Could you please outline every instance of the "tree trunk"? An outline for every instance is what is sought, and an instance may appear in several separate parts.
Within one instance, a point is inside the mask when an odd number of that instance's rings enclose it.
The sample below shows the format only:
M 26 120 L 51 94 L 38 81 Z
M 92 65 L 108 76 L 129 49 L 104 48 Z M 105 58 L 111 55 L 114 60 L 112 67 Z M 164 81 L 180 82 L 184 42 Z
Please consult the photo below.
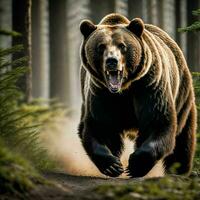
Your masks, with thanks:
M 163 29 L 164 25 L 163 26 L 164 23 L 163 16 L 164 18 L 163 13 L 163 1 L 165 0 L 158 0 L 157 4 L 158 10 L 158 26 Z
M 157 25 L 164 30 L 174 39 L 175 39 L 175 31 L 176 33 L 175 24 L 175 1 L 173 0 L 157 0 Z
M 32 82 L 33 88 L 32 93 L 34 98 L 41 98 L 48 99 L 49 95 L 49 61 L 48 63 L 49 55 L 48 33 L 48 1 L 46 0 L 34 0 L 32 3 L 32 67 L 33 75 Z
M 199 32 L 188 32 L 187 35 L 187 42 L 188 46 L 187 57 L 188 63 L 191 70 L 192 71 L 200 71 L 200 36 Z M 188 25 L 190 25 L 195 21 L 197 21 L 199 17 L 192 15 L 192 11 L 197 9 L 200 8 L 200 0 L 187 0 L 187 15 Z
M 6 30 L 11 31 L 12 29 L 12 0 L 0 0 L 0 30 Z M 11 47 L 11 37 L 6 36 L 4 35 L 0 35 L 0 48 L 6 48 Z
M 145 0 L 139 0 L 141 1 L 135 0 L 128 0 L 128 16 L 131 21 L 134 18 L 142 18 L 146 24 L 147 21 L 146 20 L 146 14 L 145 16 L 146 8 L 146 4 Z
M 187 47 L 187 33 L 181 33 L 177 31 L 179 29 L 177 28 L 186 27 L 187 25 L 187 1 L 185 0 L 176 0 L 176 8 L 175 6 L 176 14 L 176 41 L 179 45 L 183 52 L 186 58 L 187 54 L 187 51 L 186 53 Z
M 151 1 L 147 1 L 147 11 L 148 9 L 147 16 L 147 23 L 152 23 L 150 24 L 158 25 L 158 11 L 157 4 L 157 0 L 149 0 Z
M 81 62 L 80 60 L 80 56 L 79 51 L 80 53 L 80 47 L 82 40 L 82 35 L 80 34 L 79 27 L 80 22 L 84 19 L 88 19 L 90 15 L 89 4 L 89 0 L 79 0 L 73 1 L 75 0 L 68 0 L 67 24 L 68 30 L 67 38 L 68 48 L 67 54 L 68 56 L 68 64 L 70 69 L 69 72 L 69 80 L 70 102 L 70 106 L 76 110 L 78 105 L 79 106 L 81 101 L 81 97 L 79 76 Z
M 31 62 L 31 5 L 32 1 L 30 0 L 13 0 L 12 11 L 13 9 L 13 15 L 12 19 L 13 23 L 13 30 L 21 33 L 23 37 L 14 37 L 13 40 L 13 45 L 23 44 L 24 48 L 24 52 L 16 53 L 12 56 L 14 60 L 22 57 L 27 56 L 28 59 L 27 64 L 27 73 L 20 79 L 18 84 L 22 91 L 24 92 L 25 96 L 24 100 L 29 103 L 31 100 L 32 79 Z
M 175 26 L 175 1 L 173 0 L 162 0 L 161 2 L 161 6 L 162 6 L 160 11 L 162 15 L 162 19 L 161 26 L 171 37 L 175 39 L 175 29 L 176 31 Z
M 127 0 L 115 0 L 115 12 L 118 13 L 119 13 L 125 16 L 128 16 L 128 4 Z
M 53 0 L 49 0 L 49 17 L 50 25 L 49 23 L 50 37 L 50 97 L 58 99 L 59 101 L 68 106 L 70 105 L 70 97 L 69 84 L 70 86 L 69 77 L 67 51 L 68 44 L 67 43 L 67 21 L 66 23 L 67 17 L 67 1 L 65 0 L 59 0 L 57 1 Z M 71 69 L 75 66 L 70 66 Z M 69 47 L 68 50 L 72 50 Z
M 96 23 L 99 23 L 104 16 L 111 13 L 115 12 L 115 0 L 110 0 L 102 2 L 102 0 L 90 0 L 91 19 Z

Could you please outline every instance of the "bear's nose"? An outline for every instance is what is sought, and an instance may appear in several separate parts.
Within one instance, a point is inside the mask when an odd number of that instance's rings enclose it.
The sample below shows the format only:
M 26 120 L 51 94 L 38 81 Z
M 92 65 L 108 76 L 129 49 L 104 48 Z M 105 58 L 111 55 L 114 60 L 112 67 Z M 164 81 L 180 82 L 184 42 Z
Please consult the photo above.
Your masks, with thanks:
M 106 66 L 108 69 L 109 70 L 116 70 L 117 69 L 118 61 L 116 58 L 112 57 L 108 58 L 107 58 L 106 62 Z

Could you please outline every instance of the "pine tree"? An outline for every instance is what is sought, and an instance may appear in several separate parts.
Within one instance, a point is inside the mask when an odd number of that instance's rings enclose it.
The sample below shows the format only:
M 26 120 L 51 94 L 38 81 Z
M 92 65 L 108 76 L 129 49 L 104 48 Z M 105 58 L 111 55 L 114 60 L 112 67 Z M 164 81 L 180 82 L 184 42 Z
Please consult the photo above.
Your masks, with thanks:
M 197 133 L 197 148 L 195 162 L 195 167 L 197 171 L 199 171 L 200 161 L 200 73 L 198 72 L 194 72 L 192 73 L 193 77 L 193 81 L 195 92 L 196 99 L 196 103 L 198 115 L 197 114 L 198 118 L 197 123 L 198 124 Z M 178 31 L 183 32 L 189 32 L 200 31 L 200 20 L 197 20 L 190 25 L 184 28 L 179 28 Z M 195 10 L 191 13 L 195 16 L 200 16 L 200 9 L 196 9 L 198 10 Z
M 181 32 L 196 31 L 200 31 L 200 20 L 198 20 L 194 22 L 190 25 L 184 28 L 179 28 L 178 30 Z M 200 16 L 200 9 L 196 9 L 198 10 L 195 10 L 191 13 L 195 16 Z

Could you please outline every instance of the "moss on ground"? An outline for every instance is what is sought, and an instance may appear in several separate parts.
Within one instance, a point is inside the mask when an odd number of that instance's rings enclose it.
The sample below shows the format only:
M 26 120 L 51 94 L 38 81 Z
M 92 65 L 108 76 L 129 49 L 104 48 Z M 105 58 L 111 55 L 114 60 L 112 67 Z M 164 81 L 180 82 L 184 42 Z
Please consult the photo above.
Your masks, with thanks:
M 151 200 L 187 200 L 200 199 L 200 178 L 187 178 L 176 176 L 167 176 L 163 178 L 159 178 L 149 179 L 141 181 L 134 181 L 129 182 L 125 185 L 119 184 L 121 185 L 108 184 L 110 185 L 102 185 L 95 188 L 94 191 L 97 195 L 101 196 L 100 199 L 119 200 L 128 200 L 132 199 Z
M 27 161 L 23 159 L 18 155 L 13 154 L 13 152 L 11 153 L 0 141 L 0 191 L 0 195 L 11 194 L 17 196 L 25 195 L 38 184 L 45 184 L 46 182 L 30 165 Z

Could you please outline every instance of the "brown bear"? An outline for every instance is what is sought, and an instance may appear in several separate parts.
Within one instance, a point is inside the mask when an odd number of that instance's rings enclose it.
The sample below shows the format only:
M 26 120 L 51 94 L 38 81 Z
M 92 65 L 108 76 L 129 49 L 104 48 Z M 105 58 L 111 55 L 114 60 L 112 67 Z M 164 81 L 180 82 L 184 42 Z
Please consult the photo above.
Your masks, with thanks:
M 141 19 L 136 18 L 131 21 L 119 14 L 109 14 L 103 18 L 99 24 L 95 26 L 90 20 L 83 20 L 80 25 L 80 30 L 84 38 L 81 47 L 81 57 L 82 65 L 81 70 L 82 104 L 82 108 L 78 134 L 87 153 L 98 169 L 104 174 L 115 178 L 124 172 L 123 166 L 120 161 L 120 157 L 124 147 L 123 140 L 127 131 L 133 131 L 137 132 L 134 146 L 135 150 L 129 157 L 129 163 L 126 171 L 130 177 L 142 177 L 146 175 L 160 159 L 163 161 L 167 172 L 174 163 L 179 163 L 176 170 L 177 174 L 189 174 L 191 169 L 195 150 L 196 115 L 195 100 L 191 76 L 182 52 L 178 46 L 168 34 L 156 26 L 148 24 L 144 24 Z

